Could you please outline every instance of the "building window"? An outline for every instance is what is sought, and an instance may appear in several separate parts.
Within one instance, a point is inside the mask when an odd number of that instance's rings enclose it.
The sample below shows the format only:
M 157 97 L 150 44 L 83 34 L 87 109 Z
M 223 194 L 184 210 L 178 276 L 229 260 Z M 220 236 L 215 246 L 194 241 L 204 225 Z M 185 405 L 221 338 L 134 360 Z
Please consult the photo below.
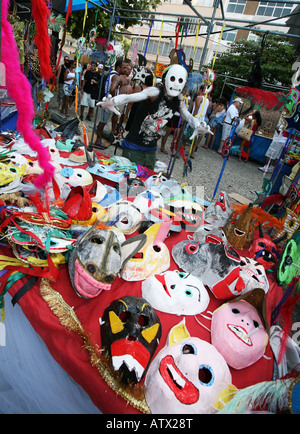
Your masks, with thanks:
M 259 42 L 261 40 L 261 36 L 258 35 L 252 32 L 249 32 L 248 38 L 248 42 L 249 41 Z
M 280 3 L 260 2 L 260 3 L 257 10 L 257 15 L 269 17 L 280 17 L 287 14 L 291 13 L 291 12 L 293 8 L 293 4 L 289 3 Z
M 229 0 L 229 2 L 227 8 L 227 12 L 236 13 L 240 14 L 244 12 L 245 7 L 246 3 L 246 0 Z
M 222 37 L 222 40 L 230 42 L 233 42 L 235 39 L 237 34 L 237 30 L 226 31 L 228 28 L 225 27 Z

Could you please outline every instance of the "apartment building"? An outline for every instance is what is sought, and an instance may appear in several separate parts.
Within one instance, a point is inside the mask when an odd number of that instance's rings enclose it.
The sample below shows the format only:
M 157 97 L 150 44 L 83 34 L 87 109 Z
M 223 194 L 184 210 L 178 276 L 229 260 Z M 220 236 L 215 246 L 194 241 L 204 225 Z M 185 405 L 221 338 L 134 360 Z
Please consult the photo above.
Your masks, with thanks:
M 206 64 L 211 61 L 215 54 L 219 55 L 225 51 L 232 42 L 241 39 L 256 39 L 260 37 L 251 30 L 260 30 L 259 36 L 263 36 L 266 31 L 280 33 L 287 33 L 290 28 L 286 25 L 287 17 L 297 7 L 296 3 L 281 0 L 275 1 L 229 0 L 192 0 L 187 3 L 183 0 L 166 0 L 162 5 L 158 6 L 152 17 L 151 30 L 144 20 L 150 15 L 141 16 L 137 25 L 129 29 L 132 34 L 131 52 L 137 44 L 138 52 L 142 54 L 146 53 L 146 58 L 148 62 L 164 64 L 170 64 L 169 54 L 176 45 L 184 50 L 186 63 L 189 64 L 191 57 L 193 60 L 194 70 L 198 70 L 200 65 Z M 219 37 L 223 28 L 222 38 Z

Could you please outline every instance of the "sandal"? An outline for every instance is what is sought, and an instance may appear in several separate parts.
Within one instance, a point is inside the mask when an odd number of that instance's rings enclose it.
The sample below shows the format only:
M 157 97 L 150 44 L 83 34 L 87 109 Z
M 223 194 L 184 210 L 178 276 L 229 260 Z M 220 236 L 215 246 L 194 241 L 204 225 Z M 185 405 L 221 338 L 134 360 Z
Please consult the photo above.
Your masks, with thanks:
M 168 155 L 168 152 L 164 149 L 160 149 L 161 152 L 167 155 Z

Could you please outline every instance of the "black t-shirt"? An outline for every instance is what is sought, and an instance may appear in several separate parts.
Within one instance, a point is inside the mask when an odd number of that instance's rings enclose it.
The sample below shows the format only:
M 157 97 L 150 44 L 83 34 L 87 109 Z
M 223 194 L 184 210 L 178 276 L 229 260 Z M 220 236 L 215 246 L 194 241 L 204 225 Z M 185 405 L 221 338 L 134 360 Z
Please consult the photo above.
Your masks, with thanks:
M 157 98 L 153 102 L 149 99 L 140 102 L 132 120 L 129 131 L 126 137 L 126 140 L 144 148 L 155 148 L 160 135 L 160 131 L 173 116 L 176 111 L 179 111 L 180 101 L 178 97 L 168 98 L 166 97 L 164 87 L 159 87 L 160 92 Z
M 64 84 L 64 75 L 67 68 L 63 65 L 62 64 L 61 69 L 58 81 L 60 84 Z
M 84 76 L 85 84 L 83 91 L 89 94 L 90 94 L 92 99 L 98 99 L 100 81 L 101 77 L 99 73 L 97 71 L 93 72 L 89 70 L 87 70 Z M 96 80 L 98 82 L 92 84 L 91 82 L 92 80 Z

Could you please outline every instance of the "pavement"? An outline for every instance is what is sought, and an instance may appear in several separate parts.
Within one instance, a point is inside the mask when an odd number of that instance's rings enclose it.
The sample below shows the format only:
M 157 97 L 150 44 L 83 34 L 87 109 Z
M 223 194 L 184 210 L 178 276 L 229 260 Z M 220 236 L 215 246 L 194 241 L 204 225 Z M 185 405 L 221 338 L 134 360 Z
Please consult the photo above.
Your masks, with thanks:
M 201 197 L 210 202 L 212 200 L 216 185 L 220 175 L 224 160 L 223 157 L 214 150 L 205 149 L 200 146 L 204 144 L 204 137 L 195 154 L 195 158 L 191 160 L 192 164 L 192 168 L 188 172 L 186 176 L 183 176 L 184 166 L 184 162 L 182 158 L 177 158 L 172 171 L 171 178 L 180 183 L 184 183 L 192 194 Z M 257 196 L 255 192 L 262 191 L 263 173 L 257 169 L 262 165 L 255 161 L 249 159 L 247 163 L 243 162 L 239 162 L 237 157 L 230 155 L 226 163 L 222 177 L 214 197 L 215 199 L 220 191 L 226 191 L 227 194 L 238 194 L 250 201 L 254 201 Z M 164 163 L 168 166 L 171 158 L 170 151 L 172 136 L 170 135 L 167 141 L 166 148 L 168 156 L 160 151 L 160 139 L 158 142 L 158 148 L 156 152 L 156 157 L 158 161 Z M 57 113 L 64 117 L 66 121 L 75 118 L 74 105 L 70 108 L 68 119 L 60 113 L 56 99 L 56 93 L 51 100 L 49 106 L 50 111 Z M 94 127 L 96 108 L 94 111 L 94 116 L 91 121 L 86 121 L 87 111 L 87 107 L 85 109 L 83 122 L 88 132 L 92 132 Z M 112 156 L 115 150 L 115 146 L 110 145 L 107 149 L 101 151 L 104 155 Z M 110 132 L 111 125 L 108 123 L 105 128 L 106 133 Z M 117 148 L 117 156 L 122 154 L 121 148 Z M 104 139 L 102 144 L 107 145 L 111 143 Z M 97 126 L 99 118 L 99 112 L 95 124 Z M 186 156 L 190 147 L 186 145 Z M 96 132 L 94 132 L 94 143 L 96 136 Z M 77 113 L 80 114 L 80 106 Z

